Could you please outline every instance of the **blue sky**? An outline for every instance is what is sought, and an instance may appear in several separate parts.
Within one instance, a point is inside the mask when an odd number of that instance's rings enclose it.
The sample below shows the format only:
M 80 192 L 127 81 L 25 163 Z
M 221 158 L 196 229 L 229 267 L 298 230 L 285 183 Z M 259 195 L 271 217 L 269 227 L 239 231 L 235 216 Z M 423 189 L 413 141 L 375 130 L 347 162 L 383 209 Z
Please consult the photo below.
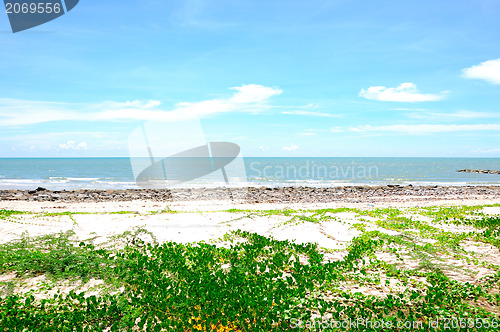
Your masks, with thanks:
M 47 157 L 128 156 L 129 134 L 145 121 L 165 121 L 165 129 L 181 120 L 200 118 L 207 140 L 233 142 L 240 145 L 244 156 L 371 156 L 500 157 L 500 2 L 495 0 L 457 1 L 356 1 L 293 1 L 155 0 L 102 2 L 82 0 L 70 13 L 39 27 L 12 34 L 6 13 L 0 14 L 0 157 Z

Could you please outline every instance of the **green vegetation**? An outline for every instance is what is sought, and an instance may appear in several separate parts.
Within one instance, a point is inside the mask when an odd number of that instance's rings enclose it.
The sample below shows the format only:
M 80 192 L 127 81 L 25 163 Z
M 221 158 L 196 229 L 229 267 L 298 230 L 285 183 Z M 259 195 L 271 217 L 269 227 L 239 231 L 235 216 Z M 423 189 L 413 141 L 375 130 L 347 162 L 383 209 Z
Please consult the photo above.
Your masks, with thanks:
M 16 216 L 28 213 L 26 212 L 21 211 L 5 210 L 0 210 L 0 219 L 4 220 L 9 218 L 13 216 Z
M 288 331 L 295 328 L 300 331 L 443 331 L 447 330 L 480 331 L 497 331 L 500 318 L 500 269 L 497 250 L 493 260 L 482 254 L 480 248 L 500 248 L 500 216 L 483 214 L 483 207 L 434 207 L 415 209 L 374 209 L 365 211 L 357 209 L 286 210 L 229 210 L 237 218 L 282 217 L 284 227 L 303 222 L 316 224 L 339 221 L 338 213 L 350 213 L 353 217 L 352 222 L 341 221 L 360 232 L 344 250 L 328 250 L 311 243 L 299 244 L 292 241 L 282 241 L 239 230 L 228 233 L 216 243 L 157 243 L 152 235 L 143 229 L 132 230 L 98 245 L 93 239 L 79 241 L 71 232 L 39 237 L 24 236 L 18 240 L 0 245 L 0 275 L 15 274 L 15 278 L 0 282 L 0 330 L 9 331 L 243 331 Z M 78 290 L 46 296 L 31 291 L 26 293 L 18 290 L 22 280 L 42 274 L 54 283 L 70 280 L 103 280 L 105 285 L 98 294 Z M 13 218 L 20 214 L 15 211 L 0 211 L 0 219 Z M 488 269 L 487 276 L 477 278 L 477 268 Z M 153 214 L 177 213 L 167 208 Z
M 80 242 L 76 247 L 71 239 L 74 233 L 70 232 L 53 235 L 46 235 L 35 238 L 31 238 L 25 235 L 20 239 L 0 246 L 0 273 L 10 272 L 13 271 L 20 275 L 31 276 L 36 275 L 45 274 L 52 278 L 60 279 L 69 278 L 81 278 L 85 280 L 90 277 L 103 278 L 107 272 L 103 265 L 111 263 L 106 250 L 102 249 L 98 249 L 91 243 Z

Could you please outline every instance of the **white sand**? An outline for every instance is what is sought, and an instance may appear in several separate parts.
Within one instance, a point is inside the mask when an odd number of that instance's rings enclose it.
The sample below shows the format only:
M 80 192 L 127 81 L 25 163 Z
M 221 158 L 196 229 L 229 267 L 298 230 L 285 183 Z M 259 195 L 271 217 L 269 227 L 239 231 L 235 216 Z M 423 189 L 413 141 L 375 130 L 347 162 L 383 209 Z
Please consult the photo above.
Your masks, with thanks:
M 13 219 L 0 220 L 0 242 L 6 242 L 18 238 L 25 231 L 31 236 L 56 233 L 63 231 L 73 230 L 81 240 L 97 235 L 104 241 L 107 237 L 120 234 L 138 227 L 142 227 L 153 233 L 159 242 L 167 241 L 186 242 L 206 241 L 219 238 L 230 230 L 241 229 L 267 236 L 271 235 L 278 239 L 292 239 L 298 242 L 318 242 L 321 247 L 336 249 L 343 248 L 351 239 L 359 234 L 358 230 L 351 229 L 351 224 L 356 221 L 353 213 L 337 214 L 338 220 L 331 220 L 320 223 L 285 223 L 292 218 L 281 216 L 259 217 L 246 213 L 215 212 L 229 209 L 258 210 L 283 209 L 313 209 L 346 207 L 365 209 L 372 209 L 378 207 L 408 207 L 438 205 L 480 205 L 500 203 L 500 199 L 475 199 L 444 201 L 424 201 L 418 200 L 399 202 L 385 199 L 378 203 L 352 203 L 348 204 L 330 203 L 304 204 L 300 203 L 288 204 L 236 204 L 230 201 L 195 201 L 162 203 L 146 201 L 88 203 L 69 203 L 6 201 L 0 202 L 0 209 L 27 211 L 43 213 L 72 211 L 73 212 L 90 212 L 98 214 L 78 214 L 70 216 L 42 216 L 38 214 L 21 215 Z M 151 211 L 158 211 L 168 209 L 183 212 L 174 214 L 170 213 L 151 214 Z M 127 211 L 138 212 L 131 214 L 105 214 L 114 211 Z M 488 213 L 498 213 L 498 208 L 488 208 Z
M 335 217 L 316 223 L 302 222 L 298 219 L 281 215 L 264 216 L 248 211 L 235 213 L 223 212 L 229 209 L 254 210 L 290 209 L 299 210 L 346 207 L 367 210 L 386 207 L 407 208 L 441 205 L 481 205 L 500 204 L 500 199 L 486 199 L 479 197 L 456 200 L 434 200 L 417 197 L 402 202 L 399 197 L 385 197 L 376 203 L 362 203 L 274 204 L 270 203 L 256 204 L 236 204 L 230 201 L 195 201 L 162 203 L 147 201 L 88 203 L 66 203 L 11 201 L 0 201 L 0 209 L 35 212 L 29 214 L 15 215 L 4 220 L 0 219 L 0 244 L 19 238 L 25 231 L 31 236 L 50 234 L 72 230 L 80 240 L 96 237 L 95 243 L 107 241 L 110 236 L 122 234 L 140 227 L 154 234 L 158 242 L 171 241 L 187 243 L 192 242 L 217 240 L 229 231 L 239 229 L 273 237 L 279 240 L 293 240 L 298 243 L 315 242 L 321 247 L 341 250 L 325 253 L 325 260 L 340 260 L 348 252 L 344 250 L 353 238 L 361 234 L 352 224 L 366 222 L 366 230 L 376 229 L 389 234 L 397 234 L 397 232 L 381 228 L 372 223 L 378 219 L 367 216 L 359 216 L 354 212 L 341 212 L 327 215 Z M 67 294 L 71 289 L 86 290 L 91 294 L 97 294 L 102 280 L 92 280 L 84 285 L 74 281 L 63 282 L 47 289 L 45 276 L 37 276 L 26 279 L 20 278 L 14 273 L 0 275 L 0 281 L 16 281 L 15 293 L 34 291 L 37 298 L 48 298 L 57 291 Z M 480 277 L 497 273 L 490 268 L 472 264 L 468 261 L 443 254 L 443 259 L 453 267 L 444 271 L 448 276 L 457 281 L 477 283 Z M 498 266 L 500 262 L 500 253 L 498 249 L 489 245 L 467 241 L 462 244 L 465 251 L 471 253 L 480 260 Z M 391 287 L 395 289 L 411 287 L 407 283 L 395 285 L 392 280 L 389 288 L 383 285 L 363 286 L 352 284 L 343 286 L 353 292 L 375 295 L 383 295 L 391 292 Z M 419 265 L 421 260 L 411 257 L 411 253 L 402 251 L 402 261 L 394 253 L 378 252 L 377 257 L 389 263 L 404 264 L 407 268 L 416 269 Z M 483 213 L 491 215 L 500 215 L 500 207 L 485 207 Z M 457 226 L 442 224 L 436 226 L 448 231 L 465 231 Z M 92 213 L 90 214 L 54 215 L 45 214 L 66 211 Z M 429 222 L 427 217 L 408 211 L 403 214 L 407 217 L 425 219 Z M 170 209 L 179 213 L 150 213 Z M 124 214 L 109 214 L 117 211 L 130 211 Z M 311 213 L 304 211 L 301 215 L 309 216 Z M 431 239 L 419 239 L 423 241 Z

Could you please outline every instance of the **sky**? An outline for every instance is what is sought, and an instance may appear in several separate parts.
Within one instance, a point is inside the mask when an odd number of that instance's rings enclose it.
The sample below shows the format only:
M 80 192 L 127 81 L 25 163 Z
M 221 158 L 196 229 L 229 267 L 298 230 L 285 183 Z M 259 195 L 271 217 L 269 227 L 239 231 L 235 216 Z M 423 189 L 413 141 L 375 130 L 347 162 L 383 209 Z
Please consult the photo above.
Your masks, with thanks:
M 166 139 L 175 140 L 169 133 L 181 121 L 200 121 L 206 141 L 224 141 L 238 144 L 244 156 L 343 157 L 500 157 L 500 0 L 451 1 L 352 0 L 268 1 L 184 0 L 98 1 L 82 0 L 73 10 L 49 23 L 13 34 L 5 11 L 0 14 L 0 157 L 128 157 L 131 132 L 148 122 L 164 124 Z M 186 137 L 195 134 L 185 129 Z

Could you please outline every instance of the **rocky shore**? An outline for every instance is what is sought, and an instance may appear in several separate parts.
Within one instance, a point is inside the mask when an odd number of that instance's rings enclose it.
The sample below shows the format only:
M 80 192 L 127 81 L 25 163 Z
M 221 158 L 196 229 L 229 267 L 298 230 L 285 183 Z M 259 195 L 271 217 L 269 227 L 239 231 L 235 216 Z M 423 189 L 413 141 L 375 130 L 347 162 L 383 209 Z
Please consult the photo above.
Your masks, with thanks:
M 457 170 L 457 172 L 468 173 L 489 174 L 500 174 L 500 171 L 498 170 L 488 170 L 470 169 L 463 169 L 461 170 Z
M 352 186 L 323 188 L 309 187 L 252 187 L 231 189 L 223 188 L 171 189 L 138 189 L 116 190 L 93 190 L 55 191 L 38 188 L 34 190 L 0 190 L 0 201 L 69 202 L 92 202 L 135 201 L 140 200 L 164 202 L 208 200 L 231 200 L 248 203 L 313 203 L 346 202 L 352 203 L 363 202 L 368 202 L 376 200 L 403 200 L 407 199 L 426 200 L 437 200 L 479 198 L 500 198 L 500 186 L 412 186 L 389 185 L 385 186 Z

